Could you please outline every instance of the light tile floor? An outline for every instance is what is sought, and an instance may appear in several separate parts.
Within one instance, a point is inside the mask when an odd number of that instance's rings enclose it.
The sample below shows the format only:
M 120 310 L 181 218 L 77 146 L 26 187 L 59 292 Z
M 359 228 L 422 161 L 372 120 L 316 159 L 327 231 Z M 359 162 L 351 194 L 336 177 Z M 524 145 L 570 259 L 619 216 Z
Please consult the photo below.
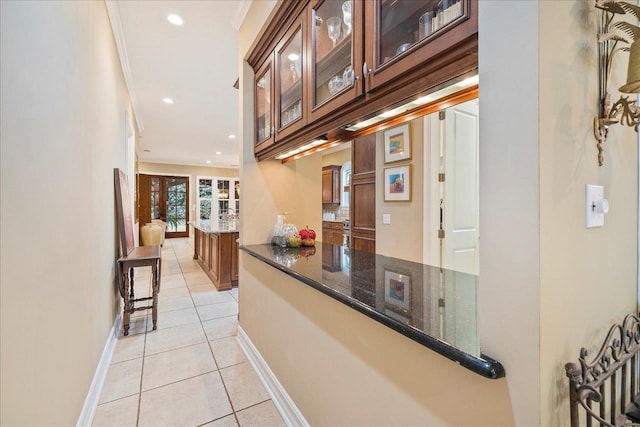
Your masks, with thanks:
M 238 289 L 218 292 L 193 258 L 193 249 L 189 239 L 167 239 L 162 250 L 162 273 L 157 330 L 153 332 L 150 310 L 136 312 L 131 319 L 129 335 L 125 337 L 121 331 L 93 422 L 93 426 L 190 426 L 243 427 L 248 426 L 273 427 L 285 425 L 275 406 L 236 341 L 238 302 Z M 150 290 L 150 269 L 138 269 L 136 280 L 137 297 Z

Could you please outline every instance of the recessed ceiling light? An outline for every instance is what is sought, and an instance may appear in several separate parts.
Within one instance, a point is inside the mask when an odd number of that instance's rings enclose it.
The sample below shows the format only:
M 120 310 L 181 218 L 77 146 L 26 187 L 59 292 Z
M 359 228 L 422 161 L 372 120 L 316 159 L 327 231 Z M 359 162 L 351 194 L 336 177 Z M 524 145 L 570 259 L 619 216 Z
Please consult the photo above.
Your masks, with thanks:
M 299 59 L 299 55 L 295 53 L 292 53 L 288 55 L 288 59 L 292 61 L 297 61 Z
M 213 162 L 210 160 L 206 160 L 207 165 L 208 164 L 211 164 Z
M 173 99 L 166 97 L 164 99 L 163 97 L 163 102 L 167 104 L 172 104 L 174 103 Z
M 234 134 L 229 134 L 228 137 L 230 139 L 235 139 L 236 137 L 236 135 Z
M 178 26 L 182 25 L 184 21 L 183 20 L 181 17 L 175 14 L 171 14 L 167 16 L 167 20 L 171 23 Z
M 218 152 L 217 150 L 216 155 L 221 155 L 222 154 L 219 150 Z

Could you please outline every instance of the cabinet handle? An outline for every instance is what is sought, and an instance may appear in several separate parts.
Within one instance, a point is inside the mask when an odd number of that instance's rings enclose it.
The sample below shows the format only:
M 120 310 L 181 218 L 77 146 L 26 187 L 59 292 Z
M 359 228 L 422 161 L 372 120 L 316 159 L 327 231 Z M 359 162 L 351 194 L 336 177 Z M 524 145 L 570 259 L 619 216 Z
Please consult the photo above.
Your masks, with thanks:
M 363 67 L 363 77 L 366 78 L 370 73 L 370 69 L 368 67 L 366 62 L 364 62 Z

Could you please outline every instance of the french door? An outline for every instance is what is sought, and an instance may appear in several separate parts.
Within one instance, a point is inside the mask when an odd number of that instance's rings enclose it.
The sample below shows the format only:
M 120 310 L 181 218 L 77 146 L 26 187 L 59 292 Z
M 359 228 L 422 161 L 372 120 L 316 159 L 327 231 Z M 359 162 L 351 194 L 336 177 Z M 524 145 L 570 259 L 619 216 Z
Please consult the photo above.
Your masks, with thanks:
M 154 219 L 159 219 L 167 222 L 166 238 L 179 237 L 188 237 L 189 233 L 187 224 L 189 220 L 188 212 L 189 200 L 189 177 L 145 175 L 140 174 L 140 199 L 139 210 L 141 223 L 149 222 Z

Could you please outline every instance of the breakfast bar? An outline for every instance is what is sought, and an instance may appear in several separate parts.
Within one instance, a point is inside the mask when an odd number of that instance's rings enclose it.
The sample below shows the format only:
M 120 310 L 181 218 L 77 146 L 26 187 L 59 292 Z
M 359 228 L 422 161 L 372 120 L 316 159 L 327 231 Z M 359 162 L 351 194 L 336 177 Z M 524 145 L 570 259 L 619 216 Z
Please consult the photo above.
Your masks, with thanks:
M 197 261 L 212 281 L 218 290 L 227 290 L 238 285 L 238 245 L 239 229 L 236 221 L 200 221 L 188 223 L 194 228 L 194 254 L 193 259 Z
M 316 242 L 316 247 L 287 248 L 266 244 L 241 246 L 241 250 L 274 268 L 299 281 L 301 285 L 307 285 L 468 369 L 487 378 L 494 379 L 505 377 L 504 367 L 497 361 L 481 353 L 479 347 L 476 304 L 477 276 L 469 274 L 351 249 L 345 246 Z

